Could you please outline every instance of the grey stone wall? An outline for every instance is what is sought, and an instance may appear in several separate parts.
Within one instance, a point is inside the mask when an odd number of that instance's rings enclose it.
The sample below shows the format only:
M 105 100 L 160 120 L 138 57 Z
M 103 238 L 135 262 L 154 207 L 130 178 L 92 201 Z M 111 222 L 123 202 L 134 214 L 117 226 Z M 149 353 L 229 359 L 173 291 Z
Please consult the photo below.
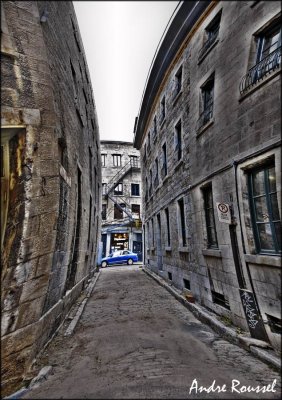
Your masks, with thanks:
M 101 181 L 100 145 L 97 118 L 89 74 L 72 2 L 54 2 L 8 1 L 1 3 L 2 11 L 1 16 L 4 34 L 1 43 L 1 64 L 2 88 L 1 127 L 3 144 L 7 151 L 8 166 L 11 176 L 5 178 L 9 183 L 7 213 L 2 250 L 2 355 L 4 392 L 7 393 L 16 388 L 20 381 L 27 376 L 32 360 L 59 327 L 71 306 L 80 293 L 87 280 L 96 270 L 97 244 L 100 237 Z
M 177 54 L 168 68 L 152 102 L 148 119 L 138 123 L 145 126 L 136 141 L 143 139 L 140 150 L 142 162 L 143 200 L 146 252 L 146 262 L 148 266 L 166 278 L 171 278 L 174 285 L 184 289 L 188 285 L 195 300 L 220 315 L 230 318 L 234 324 L 248 331 L 248 327 L 239 295 L 239 285 L 231 242 L 230 226 L 218 220 L 216 202 L 228 203 L 232 209 L 239 255 L 245 287 L 254 292 L 266 329 L 269 341 L 278 350 L 280 336 L 271 329 L 266 312 L 281 321 L 278 280 L 281 272 L 278 267 L 279 259 L 277 255 L 260 256 L 256 254 L 246 186 L 246 169 L 260 164 L 272 156 L 275 162 L 278 198 L 281 192 L 281 159 L 279 145 L 281 123 L 280 106 L 281 65 L 244 94 L 240 95 L 239 86 L 242 78 L 255 63 L 255 36 L 278 16 L 280 8 L 277 2 L 259 2 L 255 4 L 251 1 L 246 3 L 230 2 L 212 3 L 201 20 L 196 22 L 194 28 L 182 42 Z M 203 190 L 208 184 L 212 185 L 214 214 L 219 249 L 208 249 Z M 200 128 L 201 102 L 201 87 L 214 74 L 213 119 Z M 199 55 L 204 42 L 205 29 L 221 11 L 221 16 L 218 36 L 216 41 L 200 60 Z M 168 175 L 159 179 L 159 185 L 154 188 L 155 158 L 162 165 L 162 147 L 166 142 Z M 184 201 L 187 245 L 182 247 L 178 203 L 182 197 Z M 183 150 L 181 160 L 177 161 L 176 136 L 176 126 L 181 119 Z M 175 97 L 175 88 L 178 72 L 182 66 L 182 88 Z M 171 244 L 167 245 L 167 231 L 165 213 L 167 207 L 169 211 Z M 166 102 L 166 117 L 160 122 L 162 100 L 165 96 Z M 216 292 L 226 303 L 221 305 L 211 293 Z M 156 138 L 153 134 L 155 115 L 158 121 Z M 150 194 L 150 169 L 153 175 L 153 186 Z M 152 219 L 153 220 L 155 242 L 152 246 Z M 161 231 L 158 226 L 158 213 L 161 221 Z M 281 219 L 281 203 L 278 199 L 280 214 Z M 146 177 L 149 182 L 146 188 Z

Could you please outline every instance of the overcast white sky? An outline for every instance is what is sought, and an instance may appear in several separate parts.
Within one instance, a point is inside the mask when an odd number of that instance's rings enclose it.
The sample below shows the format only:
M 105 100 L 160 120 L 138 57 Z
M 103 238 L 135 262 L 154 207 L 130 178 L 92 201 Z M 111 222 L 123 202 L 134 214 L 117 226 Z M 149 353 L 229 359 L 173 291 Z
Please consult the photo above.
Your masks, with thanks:
M 116 140 L 133 141 L 133 131 L 135 118 L 138 114 L 142 96 L 148 72 L 156 49 L 167 24 L 174 10 L 178 6 L 178 1 L 73 1 L 90 73 L 98 117 L 100 136 L 101 140 Z

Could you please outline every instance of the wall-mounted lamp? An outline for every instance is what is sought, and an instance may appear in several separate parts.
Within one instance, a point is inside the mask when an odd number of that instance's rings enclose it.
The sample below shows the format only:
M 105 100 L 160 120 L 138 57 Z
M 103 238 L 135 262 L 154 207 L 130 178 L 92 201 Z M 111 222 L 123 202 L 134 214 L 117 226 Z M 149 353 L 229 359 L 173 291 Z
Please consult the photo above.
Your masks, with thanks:
M 45 9 L 42 14 L 40 20 L 40 22 L 44 23 L 48 20 L 47 19 L 49 12 Z

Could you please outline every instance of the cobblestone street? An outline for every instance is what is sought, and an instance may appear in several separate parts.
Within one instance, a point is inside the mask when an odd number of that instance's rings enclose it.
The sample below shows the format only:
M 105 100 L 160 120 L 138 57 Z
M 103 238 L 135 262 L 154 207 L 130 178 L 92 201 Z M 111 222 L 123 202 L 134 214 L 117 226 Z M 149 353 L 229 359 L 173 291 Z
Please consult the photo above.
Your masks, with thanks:
M 60 333 L 47 348 L 39 361 L 39 368 L 48 365 L 53 366 L 52 374 L 38 387 L 26 393 L 23 397 L 28 399 L 51 398 L 184 398 L 280 398 L 280 381 L 279 374 L 244 350 L 222 339 L 209 328 L 197 320 L 190 312 L 162 287 L 143 272 L 140 266 L 122 266 L 103 269 L 72 337 L 65 337 Z M 237 390 L 244 385 L 254 387 L 271 384 L 275 391 L 271 393 L 238 393 L 231 389 L 233 379 Z M 214 386 L 210 393 L 200 392 L 200 386 L 210 387 L 215 379 Z M 223 389 L 219 394 L 216 385 Z

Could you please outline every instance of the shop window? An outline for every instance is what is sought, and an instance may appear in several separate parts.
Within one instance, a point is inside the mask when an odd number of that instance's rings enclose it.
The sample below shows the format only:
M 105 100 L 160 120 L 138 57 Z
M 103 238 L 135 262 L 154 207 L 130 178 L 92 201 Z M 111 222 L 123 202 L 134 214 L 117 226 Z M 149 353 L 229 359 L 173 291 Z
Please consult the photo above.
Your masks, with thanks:
M 207 247 L 210 248 L 218 248 L 217 236 L 216 231 L 215 220 L 214 216 L 213 199 L 212 187 L 211 185 L 202 189 L 203 193 L 204 201 L 205 217 L 206 221 L 207 241 Z
M 278 205 L 275 168 L 274 164 L 270 164 L 251 171 L 248 176 L 248 184 L 250 204 L 252 223 L 257 253 L 268 254 L 277 254 L 281 253 L 281 220 Z

